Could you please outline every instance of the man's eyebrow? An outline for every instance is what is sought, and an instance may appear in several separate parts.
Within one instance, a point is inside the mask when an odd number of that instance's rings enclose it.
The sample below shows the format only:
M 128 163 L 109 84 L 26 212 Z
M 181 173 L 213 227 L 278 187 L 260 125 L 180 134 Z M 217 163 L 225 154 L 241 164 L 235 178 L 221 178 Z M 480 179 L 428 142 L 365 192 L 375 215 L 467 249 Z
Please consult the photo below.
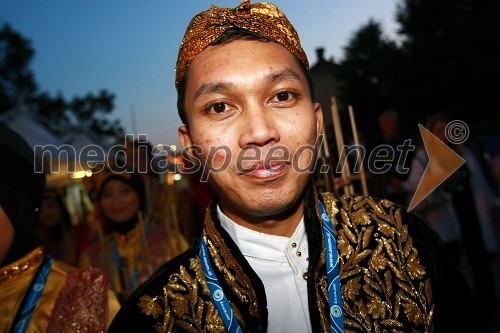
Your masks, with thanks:
M 230 89 L 235 85 L 229 82 L 207 82 L 209 83 L 202 84 L 195 93 L 194 98 L 197 99 L 203 95 L 213 93 L 219 93 L 222 91 Z M 277 72 L 271 73 L 265 76 L 265 81 L 271 84 L 283 81 L 292 79 L 297 81 L 301 80 L 301 76 L 297 72 L 291 68 L 287 68 Z
M 200 87 L 196 92 L 194 96 L 194 99 L 196 99 L 203 95 L 213 93 L 218 93 L 225 90 L 230 89 L 233 85 L 232 83 L 224 82 L 211 82 L 201 85 Z
M 271 84 L 273 84 L 281 81 L 290 80 L 290 79 L 299 81 L 301 80 L 301 76 L 296 71 L 291 68 L 287 68 L 283 70 L 278 72 L 272 73 L 266 76 L 265 80 Z

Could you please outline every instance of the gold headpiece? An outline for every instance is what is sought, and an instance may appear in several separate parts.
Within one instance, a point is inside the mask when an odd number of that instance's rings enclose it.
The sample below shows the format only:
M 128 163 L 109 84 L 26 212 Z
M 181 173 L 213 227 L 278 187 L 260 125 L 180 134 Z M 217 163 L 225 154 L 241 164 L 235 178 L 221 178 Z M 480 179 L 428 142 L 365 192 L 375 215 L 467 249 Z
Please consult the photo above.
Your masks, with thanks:
M 187 29 L 179 50 L 178 58 L 176 66 L 176 86 L 177 89 L 191 62 L 198 54 L 230 28 L 239 28 L 269 39 L 280 44 L 286 48 L 299 59 L 302 64 L 307 68 L 309 67 L 307 57 L 301 46 L 298 34 L 290 22 L 279 8 L 270 3 L 260 3 L 250 4 L 250 0 L 244 0 L 237 8 L 222 8 L 212 5 L 210 9 L 196 15 L 191 21 Z

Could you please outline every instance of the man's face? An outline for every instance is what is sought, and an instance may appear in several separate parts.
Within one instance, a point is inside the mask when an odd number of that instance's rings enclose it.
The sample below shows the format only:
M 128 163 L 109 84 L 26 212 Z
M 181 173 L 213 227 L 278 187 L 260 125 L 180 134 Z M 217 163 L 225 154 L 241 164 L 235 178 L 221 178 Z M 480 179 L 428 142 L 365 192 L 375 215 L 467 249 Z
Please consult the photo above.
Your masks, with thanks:
M 399 135 L 399 120 L 397 115 L 393 114 L 387 114 L 380 120 L 380 124 L 379 125 L 382 132 L 385 138 L 389 140 L 393 140 L 397 138 Z
M 447 122 L 443 120 L 439 120 L 432 126 L 431 130 L 434 135 L 443 142 L 448 144 L 448 140 L 446 136 L 446 130 Z
M 306 77 L 292 54 L 281 45 L 271 42 L 239 40 L 216 47 L 209 47 L 200 53 L 191 63 L 186 86 L 185 107 L 189 128 L 182 126 L 179 130 L 180 139 L 183 146 L 198 145 L 202 151 L 200 159 L 203 165 L 221 170 L 210 173 L 209 180 L 215 187 L 220 196 L 221 207 L 225 213 L 236 221 L 243 220 L 251 221 L 256 217 L 265 218 L 284 213 L 300 201 L 309 177 L 308 171 L 314 157 L 312 150 L 319 131 L 322 127 L 322 114 L 320 105 L 311 101 Z

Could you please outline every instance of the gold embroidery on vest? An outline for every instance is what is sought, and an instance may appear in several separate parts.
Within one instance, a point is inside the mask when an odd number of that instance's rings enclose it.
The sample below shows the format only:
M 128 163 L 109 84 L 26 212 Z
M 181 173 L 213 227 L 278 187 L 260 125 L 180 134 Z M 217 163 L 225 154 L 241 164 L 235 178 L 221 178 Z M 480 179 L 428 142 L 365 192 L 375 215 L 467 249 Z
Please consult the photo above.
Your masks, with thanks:
M 334 226 L 340 258 L 344 319 L 347 332 L 368 331 L 381 332 L 385 330 L 396 332 L 403 332 L 403 322 L 407 321 L 423 332 L 431 332 L 434 309 L 430 280 L 427 276 L 411 237 L 408 233 L 408 226 L 403 223 L 400 209 L 387 200 L 376 201 L 372 198 L 360 197 L 344 197 L 336 198 L 327 192 L 323 197 L 327 211 L 331 217 Z
M 181 332 L 197 332 L 201 331 L 212 332 L 222 332 L 226 329 L 218 312 L 210 298 L 210 292 L 201 267 L 201 263 L 198 257 L 190 259 L 190 266 L 188 270 L 183 266 L 181 266 L 178 273 L 171 274 L 167 283 L 163 288 L 163 296 L 152 296 L 145 295 L 140 298 L 138 306 L 141 308 L 142 313 L 152 317 L 156 320 L 161 320 L 153 327 L 159 332 L 172 332 L 174 325 L 180 328 Z
M 205 224 L 207 247 L 217 269 L 223 272 L 226 281 L 242 303 L 248 304 L 250 314 L 255 317 L 258 317 L 258 305 L 256 293 L 249 278 L 245 273 L 240 265 L 236 260 L 215 227 L 213 222 L 210 217 L 209 213 L 207 213 Z M 240 320 L 240 324 L 245 325 Z

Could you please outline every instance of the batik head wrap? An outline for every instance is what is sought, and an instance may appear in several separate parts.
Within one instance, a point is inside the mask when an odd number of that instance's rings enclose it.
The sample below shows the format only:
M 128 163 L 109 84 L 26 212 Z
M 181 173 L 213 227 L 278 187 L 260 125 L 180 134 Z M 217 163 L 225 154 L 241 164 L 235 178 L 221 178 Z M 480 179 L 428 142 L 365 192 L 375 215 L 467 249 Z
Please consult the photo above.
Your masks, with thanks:
M 260 3 L 250 4 L 250 0 L 244 0 L 237 8 L 222 8 L 212 5 L 209 10 L 197 14 L 191 21 L 187 29 L 179 50 L 178 58 L 176 66 L 176 83 L 177 90 L 188 69 L 192 60 L 202 51 L 219 37 L 227 30 L 233 28 L 244 30 L 263 37 L 275 42 L 283 46 L 296 56 L 307 70 L 309 67 L 307 57 L 301 46 L 298 34 L 291 23 L 280 9 L 271 3 Z

